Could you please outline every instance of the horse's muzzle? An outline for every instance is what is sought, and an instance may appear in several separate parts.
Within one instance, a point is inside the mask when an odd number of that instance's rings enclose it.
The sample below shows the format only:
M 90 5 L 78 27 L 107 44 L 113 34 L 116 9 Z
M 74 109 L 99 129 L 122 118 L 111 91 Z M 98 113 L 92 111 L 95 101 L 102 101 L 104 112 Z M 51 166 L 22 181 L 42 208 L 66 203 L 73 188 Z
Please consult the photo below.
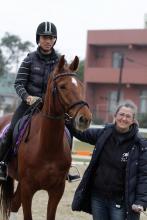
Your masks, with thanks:
M 77 114 L 76 118 L 75 116 L 74 125 L 75 129 L 78 130 L 83 131 L 87 129 L 90 125 L 92 117 L 92 115 L 88 115 L 88 117 L 83 114 Z

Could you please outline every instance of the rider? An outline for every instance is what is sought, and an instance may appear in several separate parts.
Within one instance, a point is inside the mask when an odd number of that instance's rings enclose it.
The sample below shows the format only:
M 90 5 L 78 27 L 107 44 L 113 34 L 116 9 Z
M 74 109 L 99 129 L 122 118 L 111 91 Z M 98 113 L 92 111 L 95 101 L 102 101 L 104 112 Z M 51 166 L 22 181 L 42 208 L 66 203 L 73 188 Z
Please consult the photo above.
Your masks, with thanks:
M 15 82 L 14 86 L 18 95 L 22 100 L 20 104 L 16 110 L 13 116 L 10 126 L 3 139 L 0 140 L 0 180 L 6 180 L 7 175 L 6 172 L 6 160 L 7 154 L 12 144 L 12 140 L 13 132 L 15 126 L 18 121 L 38 98 L 43 98 L 45 94 L 47 85 L 48 77 L 59 60 L 59 54 L 54 50 L 54 46 L 57 40 L 57 31 L 56 27 L 53 23 L 49 22 L 41 22 L 37 28 L 36 35 L 36 42 L 38 46 L 34 52 L 28 54 L 26 58 L 22 62 L 18 71 Z M 71 182 L 73 177 L 73 180 L 77 178 L 76 176 L 71 176 Z

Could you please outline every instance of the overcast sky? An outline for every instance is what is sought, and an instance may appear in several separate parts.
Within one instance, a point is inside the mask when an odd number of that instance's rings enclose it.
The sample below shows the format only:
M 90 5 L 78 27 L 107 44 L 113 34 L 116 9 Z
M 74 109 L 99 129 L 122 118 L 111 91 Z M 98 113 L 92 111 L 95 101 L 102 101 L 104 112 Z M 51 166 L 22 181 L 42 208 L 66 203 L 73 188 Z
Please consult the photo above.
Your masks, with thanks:
M 50 21 L 54 23 L 57 27 L 58 33 L 58 39 L 55 48 L 61 53 L 66 55 L 67 60 L 71 60 L 75 55 L 79 55 L 80 59 L 85 59 L 86 50 L 87 30 L 100 29 L 125 29 L 144 28 L 144 16 L 147 11 L 147 0 L 22 0 L 1 0 L 0 7 L 0 39 L 6 32 L 17 35 L 24 41 L 29 40 L 35 45 L 35 34 L 38 24 L 44 21 Z

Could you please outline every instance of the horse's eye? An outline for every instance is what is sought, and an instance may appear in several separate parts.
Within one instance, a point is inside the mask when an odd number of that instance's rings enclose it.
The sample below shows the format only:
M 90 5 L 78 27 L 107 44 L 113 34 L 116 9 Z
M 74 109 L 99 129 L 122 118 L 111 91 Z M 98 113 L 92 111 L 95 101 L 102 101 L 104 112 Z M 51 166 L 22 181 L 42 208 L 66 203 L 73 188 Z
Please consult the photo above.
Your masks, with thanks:
M 60 89 L 65 90 L 66 88 L 66 86 L 65 85 L 61 85 L 60 88 Z

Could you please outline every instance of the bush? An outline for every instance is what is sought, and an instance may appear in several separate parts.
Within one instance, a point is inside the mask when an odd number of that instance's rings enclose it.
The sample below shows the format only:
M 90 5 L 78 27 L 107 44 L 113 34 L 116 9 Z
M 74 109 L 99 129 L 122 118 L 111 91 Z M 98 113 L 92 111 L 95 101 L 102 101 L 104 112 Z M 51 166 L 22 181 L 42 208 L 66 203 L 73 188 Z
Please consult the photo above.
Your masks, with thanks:
M 144 114 L 140 114 L 138 117 L 139 127 L 142 128 L 147 128 L 147 113 L 142 113 Z

